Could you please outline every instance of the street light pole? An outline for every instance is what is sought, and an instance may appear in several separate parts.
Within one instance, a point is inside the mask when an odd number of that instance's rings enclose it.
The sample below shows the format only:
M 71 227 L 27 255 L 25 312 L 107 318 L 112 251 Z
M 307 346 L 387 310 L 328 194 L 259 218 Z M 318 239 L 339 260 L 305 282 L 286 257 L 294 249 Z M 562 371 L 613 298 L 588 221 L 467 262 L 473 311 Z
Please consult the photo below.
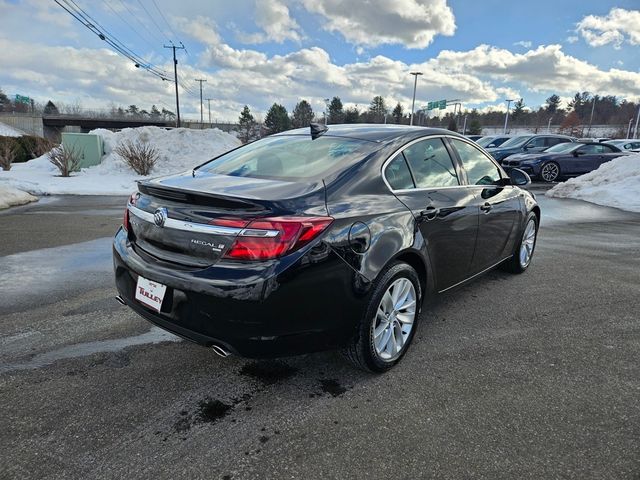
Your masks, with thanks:
M 330 99 L 326 98 L 324 99 L 325 105 L 325 126 L 327 126 L 328 122 L 328 115 L 329 105 Z
M 629 121 L 628 127 L 627 138 L 631 138 L 631 131 L 633 119 L 632 117 Z
M 587 136 L 590 136 L 590 130 L 591 132 L 593 117 L 596 100 L 594 96 L 592 102 L 592 107 L 590 116 L 590 120 L 588 129 Z
M 203 101 L 202 84 L 208 80 L 204 79 L 193 79 L 198 82 L 199 82 L 200 86 L 200 99 L 201 115 L 201 119 L 200 124 L 201 122 L 201 127 L 202 129 L 203 119 Z
M 547 133 L 550 133 L 550 129 L 552 118 L 553 117 L 550 117 L 548 122 Z
M 208 107 L 208 117 L 210 129 L 212 127 L 211 118 L 211 114 L 210 101 L 214 99 L 208 98 L 207 97 Z
M 638 111 L 636 115 L 636 119 L 633 138 L 638 138 L 638 129 L 640 117 L 640 105 L 638 108 Z
M 410 125 L 413 125 L 414 113 L 415 102 L 417 83 L 417 79 L 419 75 L 423 75 L 423 73 L 421 72 L 416 72 L 409 72 L 411 73 L 409 74 L 414 76 L 414 82 L 413 95 L 411 111 L 410 120 Z
M 508 120 L 510 108 L 510 103 L 514 100 L 512 99 L 505 99 L 505 102 L 507 102 L 507 109 L 505 117 L 505 121 L 504 125 L 503 134 L 506 135 L 507 131 Z

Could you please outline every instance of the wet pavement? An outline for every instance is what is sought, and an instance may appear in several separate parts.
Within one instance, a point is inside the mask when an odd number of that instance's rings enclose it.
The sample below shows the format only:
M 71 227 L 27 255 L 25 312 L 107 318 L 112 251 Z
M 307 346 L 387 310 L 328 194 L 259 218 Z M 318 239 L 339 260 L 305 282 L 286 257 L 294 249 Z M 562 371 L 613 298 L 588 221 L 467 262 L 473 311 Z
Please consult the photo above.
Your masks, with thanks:
M 520 277 L 494 271 L 468 285 L 432 300 L 425 310 L 413 347 L 398 368 L 381 377 L 355 371 L 335 352 L 259 362 L 232 357 L 226 359 L 160 331 L 114 301 L 109 240 L 119 224 L 125 198 L 55 197 L 0 214 L 0 425 L 0 478 L 384 478 L 640 478 L 640 294 L 640 215 L 571 200 L 547 199 L 543 187 L 534 187 L 542 208 L 542 228 L 532 268 Z

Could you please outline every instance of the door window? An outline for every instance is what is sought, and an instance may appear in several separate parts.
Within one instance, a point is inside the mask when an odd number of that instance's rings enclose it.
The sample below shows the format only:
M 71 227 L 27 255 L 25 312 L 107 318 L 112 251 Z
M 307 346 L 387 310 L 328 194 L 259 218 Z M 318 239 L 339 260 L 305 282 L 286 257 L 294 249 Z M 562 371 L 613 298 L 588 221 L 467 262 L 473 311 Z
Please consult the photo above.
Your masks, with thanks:
M 530 148 L 541 148 L 547 146 L 545 137 L 536 137 L 531 140 L 527 143 L 526 147 Z
M 583 154 L 595 154 L 602 153 L 602 149 L 600 145 L 589 144 L 579 148 L 578 153 Z
M 402 155 L 398 155 L 387 165 L 384 174 L 387 181 L 392 190 L 414 189 L 414 183 L 411 174 L 404 158 Z
M 471 185 L 494 185 L 498 183 L 501 178 L 499 168 L 485 155 L 477 148 L 463 141 L 453 138 L 450 139 L 462 161 L 462 163 L 467 173 L 468 180 Z
M 418 142 L 411 145 L 404 150 L 400 156 L 404 157 L 412 172 L 415 182 L 417 188 L 426 188 L 439 187 L 458 186 L 459 182 L 453 162 L 441 138 L 430 138 Z

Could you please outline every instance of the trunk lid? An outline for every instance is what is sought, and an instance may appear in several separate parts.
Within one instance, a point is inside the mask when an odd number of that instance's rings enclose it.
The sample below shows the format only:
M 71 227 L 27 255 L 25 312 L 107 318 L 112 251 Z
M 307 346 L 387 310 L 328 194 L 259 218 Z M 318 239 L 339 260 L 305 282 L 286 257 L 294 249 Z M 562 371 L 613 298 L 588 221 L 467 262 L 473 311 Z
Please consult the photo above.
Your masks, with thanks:
M 215 264 L 229 249 L 240 232 L 252 220 L 258 218 L 290 215 L 309 211 L 325 214 L 323 186 L 311 183 L 301 183 L 267 179 L 219 175 L 195 171 L 139 183 L 139 193 L 133 205 L 129 205 L 130 237 L 135 248 L 143 256 L 195 268 L 202 268 Z

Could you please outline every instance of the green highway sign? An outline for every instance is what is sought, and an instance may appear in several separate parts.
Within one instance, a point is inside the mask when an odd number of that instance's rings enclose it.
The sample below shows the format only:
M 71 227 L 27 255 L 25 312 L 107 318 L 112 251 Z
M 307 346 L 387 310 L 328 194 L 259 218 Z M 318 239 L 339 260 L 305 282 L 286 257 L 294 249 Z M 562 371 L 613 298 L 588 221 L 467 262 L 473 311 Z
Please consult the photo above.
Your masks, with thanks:
M 31 101 L 30 97 L 23 96 L 18 94 L 16 94 L 15 97 L 15 101 L 16 103 L 29 104 L 31 103 Z
M 428 102 L 427 106 L 427 110 L 442 109 L 446 109 L 447 104 L 447 100 L 438 100 L 440 101 L 436 101 Z

